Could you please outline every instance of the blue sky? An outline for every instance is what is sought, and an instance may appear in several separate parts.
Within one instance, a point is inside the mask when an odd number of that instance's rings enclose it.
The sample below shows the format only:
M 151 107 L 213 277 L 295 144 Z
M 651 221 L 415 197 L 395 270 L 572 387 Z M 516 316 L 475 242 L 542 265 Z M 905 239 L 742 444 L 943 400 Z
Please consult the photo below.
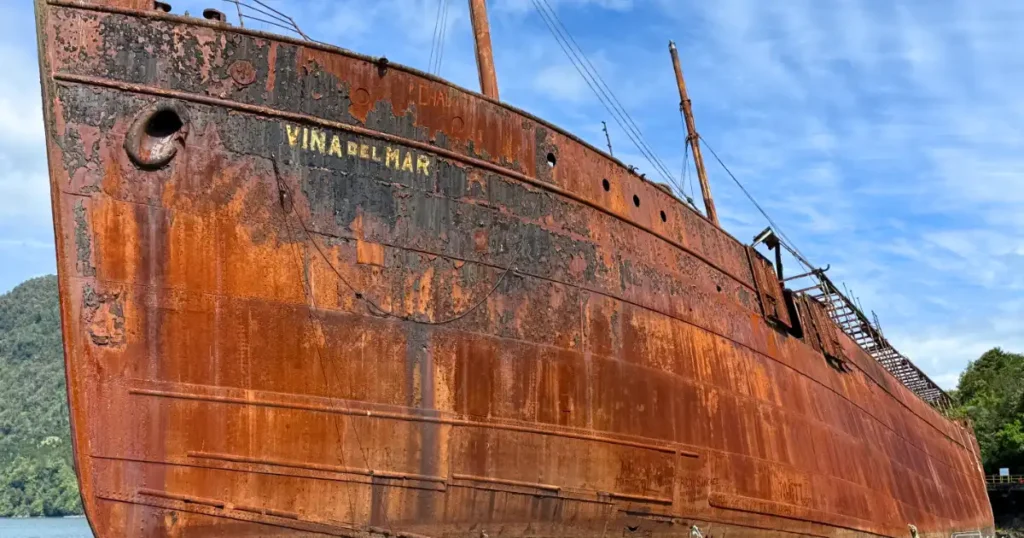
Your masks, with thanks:
M 549 0 L 671 171 L 679 175 L 684 137 L 666 44 L 671 38 L 678 43 L 699 130 L 802 251 L 816 264 L 831 264 L 832 279 L 846 281 L 866 310 L 876 310 L 888 337 L 941 385 L 952 388 L 966 363 L 993 346 L 1024 352 L 1024 165 L 1024 32 L 1024 3 L 965 0 L 784 0 Z M 0 80 L 0 293 L 24 279 L 55 271 L 31 3 L 21 0 L 0 19 L 0 53 L 6 73 Z M 531 0 L 492 0 L 489 5 L 501 97 L 602 147 L 601 120 L 608 123 L 617 157 L 655 175 L 574 69 L 538 17 Z M 316 39 L 427 70 L 438 0 L 272 0 Z M 451 0 L 441 75 L 465 87 L 477 88 L 466 1 Z M 766 223 L 707 154 L 709 174 L 724 227 L 746 242 Z M 176 14 L 214 6 L 232 14 L 233 7 L 217 0 L 171 0 Z

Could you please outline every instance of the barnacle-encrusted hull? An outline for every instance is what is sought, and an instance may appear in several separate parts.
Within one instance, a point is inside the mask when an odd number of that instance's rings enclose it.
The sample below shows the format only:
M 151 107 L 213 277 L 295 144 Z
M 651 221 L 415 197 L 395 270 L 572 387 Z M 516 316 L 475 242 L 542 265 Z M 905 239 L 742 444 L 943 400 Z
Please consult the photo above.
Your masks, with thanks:
M 992 520 L 971 429 L 943 417 L 890 376 L 845 335 L 838 340 L 850 371 L 834 368 L 810 345 L 765 320 L 766 305 L 781 298 L 767 261 L 619 163 L 538 119 L 415 71 L 333 48 L 155 12 L 145 0 L 36 1 L 71 416 L 76 460 L 86 512 L 98 536 L 330 535 L 461 536 L 690 536 L 694 525 L 706 535 L 909 536 L 911 524 L 924 536 L 991 532 Z

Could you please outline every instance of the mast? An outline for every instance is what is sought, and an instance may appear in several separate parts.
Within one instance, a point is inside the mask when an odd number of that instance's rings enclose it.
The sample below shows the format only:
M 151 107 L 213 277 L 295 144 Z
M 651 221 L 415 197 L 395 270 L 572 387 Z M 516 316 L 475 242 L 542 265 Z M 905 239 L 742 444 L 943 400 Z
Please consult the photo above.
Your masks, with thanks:
M 707 217 L 716 227 L 720 226 L 705 169 L 699 143 L 699 136 L 696 129 L 691 106 L 691 102 L 688 96 L 684 81 L 676 47 L 674 42 L 670 41 L 669 48 L 673 63 L 681 101 L 680 107 L 684 115 L 687 132 L 687 141 L 690 145 L 694 158 L 695 165 L 700 184 Z
M 474 33 L 475 51 L 482 95 L 496 100 L 499 98 L 497 81 L 493 59 L 493 54 L 488 23 L 485 0 L 470 0 L 470 16 Z

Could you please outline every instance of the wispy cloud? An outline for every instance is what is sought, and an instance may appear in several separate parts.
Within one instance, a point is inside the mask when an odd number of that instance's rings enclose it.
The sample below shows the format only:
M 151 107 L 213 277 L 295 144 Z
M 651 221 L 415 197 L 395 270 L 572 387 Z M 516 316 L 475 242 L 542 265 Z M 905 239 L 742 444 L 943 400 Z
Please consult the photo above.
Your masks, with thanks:
M 775 4 L 743 0 L 698 4 L 691 13 L 672 9 L 665 0 L 666 13 L 676 13 L 681 24 L 696 17 L 704 30 L 686 48 L 694 58 L 691 85 L 711 84 L 717 96 L 699 100 L 698 113 L 711 109 L 712 121 L 702 127 L 708 139 L 721 140 L 731 164 L 808 256 L 820 263 L 833 262 L 834 275 L 849 281 L 867 308 L 878 310 L 892 340 L 944 384 L 953 384 L 964 363 L 992 345 L 1021 346 L 1019 309 L 1010 316 L 1001 305 L 1020 294 L 1024 269 L 1024 219 L 1013 217 L 1024 198 L 1024 135 L 1020 129 L 1024 101 L 1015 90 L 1024 79 L 1018 52 L 1024 40 L 1014 28 L 1024 20 L 1024 11 L 1017 7 L 988 7 L 964 0 L 891 6 L 848 1 L 838 3 L 794 2 Z M 740 197 L 724 192 L 724 211 L 745 211 Z

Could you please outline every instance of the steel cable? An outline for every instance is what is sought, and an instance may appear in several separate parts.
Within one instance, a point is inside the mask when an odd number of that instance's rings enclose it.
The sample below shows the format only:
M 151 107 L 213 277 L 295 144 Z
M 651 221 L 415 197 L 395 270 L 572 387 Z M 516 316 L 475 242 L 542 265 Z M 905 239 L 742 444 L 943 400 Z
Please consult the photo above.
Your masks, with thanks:
M 599 88 L 604 90 L 612 105 L 621 115 L 626 123 L 648 151 L 652 158 L 656 161 L 657 165 L 667 176 L 672 176 L 667 167 L 654 151 L 635 122 L 593 64 L 547 0 L 538 0 L 545 5 L 552 18 L 561 30 L 563 35 L 567 37 L 588 67 L 591 74 Z
M 577 52 L 569 41 L 575 42 L 570 35 L 566 35 L 558 29 L 558 22 L 542 7 L 538 0 L 531 0 L 545 24 L 566 56 L 602 105 L 654 169 L 658 173 L 681 193 L 683 189 L 645 141 L 641 138 L 637 138 L 638 132 L 629 126 L 631 118 L 619 111 L 613 102 L 618 102 L 614 95 L 609 95 L 611 90 L 600 86 L 598 81 L 599 75 L 595 75 L 583 64 L 585 55 L 581 50 Z M 588 63 L 592 66 L 589 60 L 584 60 Z

